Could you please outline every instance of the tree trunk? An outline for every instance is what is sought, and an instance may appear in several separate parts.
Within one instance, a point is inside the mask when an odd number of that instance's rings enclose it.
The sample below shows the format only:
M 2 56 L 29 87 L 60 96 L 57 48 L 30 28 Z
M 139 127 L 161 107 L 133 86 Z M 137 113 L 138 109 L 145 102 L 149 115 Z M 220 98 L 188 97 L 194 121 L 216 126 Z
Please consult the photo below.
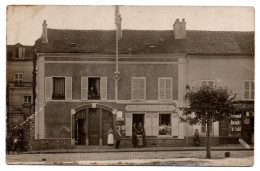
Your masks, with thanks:
M 206 158 L 211 158 L 211 154 L 210 143 L 210 128 L 209 130 L 210 123 L 210 119 L 207 119 L 206 128 L 207 126 L 207 151 Z

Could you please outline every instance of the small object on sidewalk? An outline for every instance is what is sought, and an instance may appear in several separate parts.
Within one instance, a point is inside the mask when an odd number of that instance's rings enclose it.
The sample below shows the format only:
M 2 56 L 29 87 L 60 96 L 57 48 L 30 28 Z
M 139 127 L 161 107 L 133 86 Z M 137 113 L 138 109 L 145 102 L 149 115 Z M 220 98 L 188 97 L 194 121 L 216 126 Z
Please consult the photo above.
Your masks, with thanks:
M 46 161 L 45 157 L 44 159 L 43 157 L 42 161 Z
M 230 157 L 230 152 L 225 152 L 225 157 Z

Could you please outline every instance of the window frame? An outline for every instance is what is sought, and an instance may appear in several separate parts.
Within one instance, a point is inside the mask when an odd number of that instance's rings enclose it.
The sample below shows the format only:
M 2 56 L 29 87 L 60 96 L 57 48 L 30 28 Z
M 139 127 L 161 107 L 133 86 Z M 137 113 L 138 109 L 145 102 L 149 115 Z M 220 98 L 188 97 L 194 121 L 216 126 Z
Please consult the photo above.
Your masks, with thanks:
M 206 123 L 205 121 L 205 126 L 203 124 L 203 122 L 201 122 L 201 131 L 200 131 L 202 136 L 203 134 L 205 136 L 207 133 L 207 131 L 206 128 L 207 130 Z M 211 122 L 211 127 L 210 125 L 211 129 L 210 135 L 214 135 L 214 131 L 213 128 L 214 130 L 214 125 L 213 124 L 215 123 Z M 205 132 L 203 132 L 203 128 L 204 126 L 205 128 Z
M 254 99 L 253 97 L 252 99 L 252 94 L 253 92 L 255 97 L 255 81 L 253 80 L 244 80 L 243 84 L 244 82 L 243 87 L 243 99 L 247 101 L 253 101 Z M 247 98 L 249 99 L 245 98 L 245 93 L 246 89 L 245 88 L 245 83 L 248 82 L 249 82 L 249 98 Z M 254 84 L 254 88 L 252 91 L 252 81 Z
M 173 78 L 171 77 L 158 77 L 158 100 L 161 101 L 171 101 L 173 98 L 173 94 L 172 96 L 173 92 Z M 165 80 L 165 88 L 164 92 L 165 90 L 165 95 L 164 99 L 161 99 L 160 96 L 160 90 L 161 92 L 160 85 L 160 81 L 161 79 Z M 166 84 L 166 80 L 170 80 L 171 82 L 171 91 L 170 89 L 171 93 L 171 98 L 169 99 L 165 98 L 167 97 L 166 92 L 167 94 Z
M 215 80 L 201 80 L 201 86 L 203 86 L 203 82 L 205 82 L 206 81 L 208 86 L 209 86 L 209 82 L 212 81 L 213 83 L 213 88 L 216 84 Z
M 94 101 L 100 101 L 101 99 L 101 78 L 103 77 L 99 76 L 87 76 L 86 75 L 88 84 L 87 87 L 87 91 L 88 89 L 87 96 L 87 100 Z M 100 99 L 89 99 L 89 85 L 90 81 L 88 80 L 91 78 L 99 78 L 100 82 L 100 86 L 99 84 L 100 88 Z
M 24 76 L 23 78 L 24 73 L 22 72 L 17 72 L 15 73 L 14 74 L 14 82 L 22 82 L 23 82 Z M 18 75 L 18 77 L 17 81 L 16 80 L 15 75 Z M 20 75 L 22 75 L 22 77 L 21 81 L 20 80 Z
M 131 100 L 134 101 L 145 101 L 146 99 L 146 77 L 132 77 L 131 80 Z M 137 80 L 144 79 L 144 99 L 140 99 L 140 80 L 139 83 L 139 99 L 134 99 L 133 96 L 134 98 L 133 92 L 134 94 L 133 83 L 134 79 L 139 79 Z
M 172 114 L 174 113 L 164 112 L 159 112 L 158 115 L 159 113 L 158 117 L 159 115 L 158 122 L 158 137 L 172 137 L 172 133 L 173 135 L 172 130 L 172 125 L 173 127 L 172 122 Z M 170 115 L 170 119 L 171 129 L 171 134 L 169 135 L 160 135 L 159 133 L 160 119 L 160 115 L 164 115 L 165 114 Z
M 52 78 L 52 93 L 51 100 L 54 100 L 57 101 L 55 100 L 60 101 L 66 101 L 66 76 L 54 76 L 50 77 Z M 54 78 L 64 78 L 64 99 L 55 99 L 53 98 L 54 92 Z
M 26 104 L 31 104 L 32 102 L 32 96 L 30 95 L 24 95 L 23 98 L 23 102 Z M 30 97 L 30 102 L 26 101 L 29 100 L 26 98 L 27 100 L 25 100 L 25 96 L 26 97 Z

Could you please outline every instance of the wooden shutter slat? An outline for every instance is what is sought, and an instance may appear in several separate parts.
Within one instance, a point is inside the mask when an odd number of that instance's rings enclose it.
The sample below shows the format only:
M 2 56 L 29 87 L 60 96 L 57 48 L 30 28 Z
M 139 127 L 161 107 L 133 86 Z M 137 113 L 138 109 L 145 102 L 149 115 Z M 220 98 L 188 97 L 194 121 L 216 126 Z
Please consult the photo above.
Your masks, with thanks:
M 157 113 L 155 113 L 151 116 L 153 116 L 152 121 L 152 135 L 154 136 L 158 136 L 159 132 L 159 127 L 158 129 L 159 125 L 159 114 Z
M 178 114 L 172 114 L 172 115 L 171 119 L 172 117 L 171 122 L 172 132 L 172 136 L 178 136 L 179 132 L 179 126 L 178 119 L 179 121 L 178 116 Z
M 139 89 L 140 87 L 139 94 L 140 92 L 139 96 L 141 100 L 145 100 L 145 78 L 140 78 L 139 81 Z
M 251 99 L 254 99 L 254 81 L 251 81 Z
M 145 132 L 147 136 L 152 136 L 152 114 L 146 113 L 145 116 L 145 123 L 144 121 L 145 125 L 144 123 L 145 127 Z
M 67 100 L 71 100 L 72 98 L 72 77 L 66 77 L 65 80 L 65 99 Z
M 166 79 L 166 99 L 168 100 L 172 100 L 172 79 Z
M 107 77 L 101 77 L 100 85 L 101 83 L 100 87 L 101 91 L 100 89 L 101 95 L 101 100 L 107 100 Z
M 139 89 L 139 79 L 137 78 L 133 78 L 132 81 L 133 86 L 131 87 L 133 88 L 132 93 L 132 99 L 134 100 L 138 100 L 140 98 L 139 94 L 140 96 Z
M 164 100 L 166 96 L 166 92 L 165 87 L 166 89 L 166 83 L 164 78 L 159 78 L 159 100 Z
M 49 100 L 52 99 L 52 78 L 50 77 L 45 77 L 45 99 Z
M 88 77 L 81 77 L 81 100 L 87 100 L 88 98 Z
M 249 99 L 249 88 L 250 84 L 249 86 L 249 81 L 245 81 L 244 84 L 244 97 L 245 99 Z
M 127 113 L 125 114 L 125 118 L 126 132 L 126 136 L 128 136 L 132 137 L 132 114 L 131 113 Z

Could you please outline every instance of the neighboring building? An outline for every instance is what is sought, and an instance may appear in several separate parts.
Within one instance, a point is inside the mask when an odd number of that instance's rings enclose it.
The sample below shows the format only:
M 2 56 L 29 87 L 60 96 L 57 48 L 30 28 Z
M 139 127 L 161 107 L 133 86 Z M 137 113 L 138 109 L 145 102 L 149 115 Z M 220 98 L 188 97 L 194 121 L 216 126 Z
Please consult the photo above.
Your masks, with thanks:
M 24 127 L 19 125 L 31 114 L 32 104 L 32 96 L 33 86 L 32 82 L 33 60 L 33 46 L 25 46 L 18 43 L 14 45 L 7 45 L 7 89 L 6 93 L 7 109 L 7 128 L 12 129 L 18 126 L 15 130 L 20 133 L 24 134 Z
M 219 77 L 213 74 L 214 78 L 204 77 L 204 66 L 196 70 L 197 60 L 196 55 L 202 57 L 197 59 L 212 60 L 214 55 L 218 63 L 218 54 L 223 58 L 230 55 L 237 59 L 235 53 L 244 53 L 244 47 L 249 45 L 243 41 L 253 44 L 253 33 L 239 32 L 221 32 L 187 31 L 185 21 L 176 20 L 173 30 L 159 31 L 124 30 L 119 41 L 119 81 L 116 76 L 115 46 L 115 31 L 99 31 L 95 30 L 85 31 L 77 30 L 47 29 L 46 20 L 43 24 L 43 33 L 41 39 L 37 40 L 35 46 L 37 57 L 36 107 L 34 111 L 38 111 L 32 123 L 36 128 L 30 133 L 35 140 L 32 144 L 32 149 L 73 148 L 77 146 L 106 145 L 107 132 L 110 126 L 120 126 L 122 135 L 122 147 L 132 147 L 132 124 L 141 122 L 144 126 L 147 138 L 147 146 L 185 146 L 187 136 L 193 136 L 193 131 L 191 127 L 179 121 L 180 112 L 178 108 L 186 105 L 184 98 L 186 85 L 192 85 L 195 80 L 214 80 Z M 213 128 L 213 136 L 219 136 L 218 123 Z M 234 36 L 242 35 L 241 44 Z M 249 64 L 254 55 L 249 55 Z M 210 51 L 220 53 L 208 53 Z M 225 68 L 220 68 L 224 72 Z M 215 143 L 219 144 L 217 139 Z

